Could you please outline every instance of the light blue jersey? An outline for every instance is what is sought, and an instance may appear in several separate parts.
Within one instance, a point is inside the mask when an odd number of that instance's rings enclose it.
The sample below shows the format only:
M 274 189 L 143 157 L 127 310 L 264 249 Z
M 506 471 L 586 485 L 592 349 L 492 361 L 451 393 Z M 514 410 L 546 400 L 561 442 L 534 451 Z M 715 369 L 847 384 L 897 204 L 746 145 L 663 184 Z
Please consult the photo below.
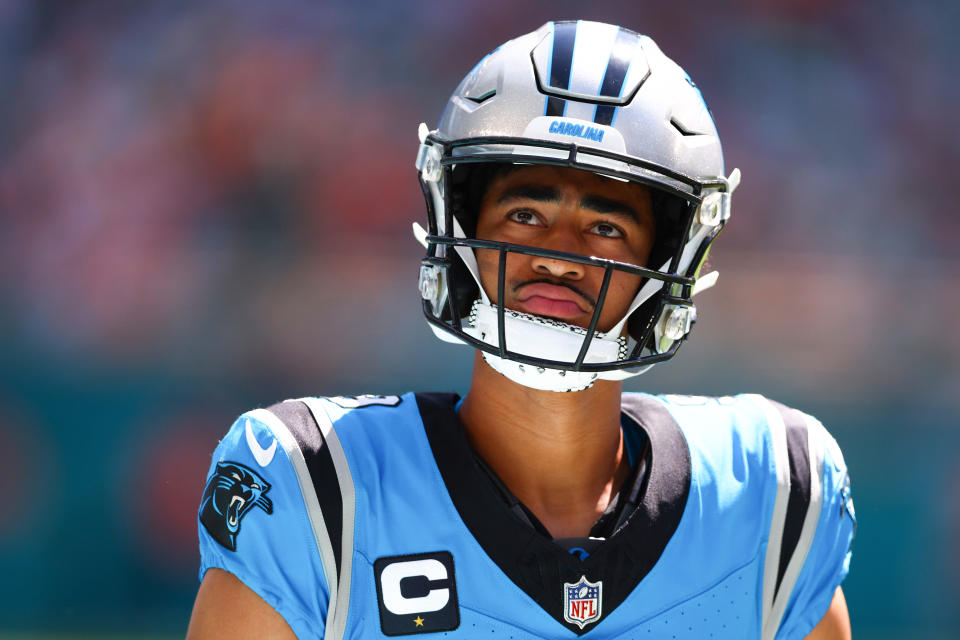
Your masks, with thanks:
M 821 619 L 848 570 L 855 521 L 846 468 L 836 442 L 814 418 L 756 395 L 729 398 L 623 394 L 623 422 L 635 472 L 618 495 L 620 517 L 609 517 L 609 535 L 577 542 L 552 540 L 473 453 L 456 416 L 457 397 L 451 394 L 408 394 L 402 397 L 316 398 L 289 401 L 242 415 L 216 449 L 200 509 L 201 578 L 211 566 L 233 573 L 282 615 L 299 638 L 358 639 L 424 633 L 459 638 L 738 639 L 802 639 Z

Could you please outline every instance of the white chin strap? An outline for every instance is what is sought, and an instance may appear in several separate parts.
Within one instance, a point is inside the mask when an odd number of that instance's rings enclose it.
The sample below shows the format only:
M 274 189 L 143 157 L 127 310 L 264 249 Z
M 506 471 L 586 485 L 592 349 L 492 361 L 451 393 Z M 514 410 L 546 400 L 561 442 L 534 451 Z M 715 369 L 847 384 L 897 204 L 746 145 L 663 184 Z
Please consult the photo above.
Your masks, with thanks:
M 576 361 L 586 335 L 586 329 L 561 322 L 507 309 L 504 316 L 505 345 L 511 352 L 526 356 L 572 363 Z M 516 383 L 535 389 L 559 392 L 578 391 L 588 388 L 599 378 L 607 378 L 607 374 L 623 374 L 619 371 L 603 372 L 575 372 L 519 363 L 482 351 L 483 359 L 494 369 Z M 497 307 L 479 298 L 472 307 L 468 322 L 463 327 L 466 333 L 499 349 L 498 315 Z M 626 356 L 627 339 L 596 331 L 584 359 L 584 363 L 598 363 L 613 362 Z

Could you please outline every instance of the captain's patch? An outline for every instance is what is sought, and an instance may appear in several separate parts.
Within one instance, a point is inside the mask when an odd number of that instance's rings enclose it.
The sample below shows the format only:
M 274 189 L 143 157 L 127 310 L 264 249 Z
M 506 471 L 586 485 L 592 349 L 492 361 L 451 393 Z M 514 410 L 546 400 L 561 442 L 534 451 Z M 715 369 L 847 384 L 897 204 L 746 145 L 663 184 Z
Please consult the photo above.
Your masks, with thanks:
M 453 557 L 447 550 L 438 552 L 378 558 L 374 564 L 374 575 L 380 612 L 381 629 L 386 636 L 395 636 L 456 630 L 460 622 Z
M 245 465 L 228 461 L 217 462 L 215 471 L 208 481 L 203 494 L 200 509 L 200 521 L 212 537 L 219 543 L 234 552 L 242 520 L 253 507 L 259 507 L 268 514 L 272 514 L 273 508 L 272 501 L 265 495 L 272 487 L 260 475 Z

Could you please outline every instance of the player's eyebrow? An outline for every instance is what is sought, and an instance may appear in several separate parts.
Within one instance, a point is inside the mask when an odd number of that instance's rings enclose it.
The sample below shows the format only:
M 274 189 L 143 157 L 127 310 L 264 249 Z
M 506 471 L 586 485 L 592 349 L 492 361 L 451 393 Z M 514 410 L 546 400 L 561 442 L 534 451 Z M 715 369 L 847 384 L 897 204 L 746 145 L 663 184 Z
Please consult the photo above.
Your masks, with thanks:
M 503 192 L 497 200 L 497 204 L 501 205 L 512 200 L 531 200 L 539 202 L 559 203 L 561 200 L 561 195 L 559 190 L 548 186 L 531 186 L 519 185 L 508 189 Z
M 620 201 L 594 195 L 587 195 L 580 200 L 580 208 L 588 209 L 598 213 L 624 216 L 630 218 L 639 224 L 640 219 L 638 214 L 634 208 Z

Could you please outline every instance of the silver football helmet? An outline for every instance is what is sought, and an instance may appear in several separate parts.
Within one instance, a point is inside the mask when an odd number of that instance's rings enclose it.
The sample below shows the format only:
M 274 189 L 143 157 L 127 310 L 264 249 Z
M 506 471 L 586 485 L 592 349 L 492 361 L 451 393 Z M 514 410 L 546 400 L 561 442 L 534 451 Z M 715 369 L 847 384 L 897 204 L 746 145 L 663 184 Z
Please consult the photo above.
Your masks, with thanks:
M 622 380 L 674 355 L 697 317 L 691 296 L 713 284 L 716 274 L 699 275 L 710 246 L 730 217 L 731 195 L 740 180 L 738 169 L 725 179 L 720 139 L 702 96 L 687 74 L 663 53 L 650 38 L 621 27 L 588 21 L 549 22 L 536 31 L 507 42 L 480 61 L 453 92 L 435 131 L 421 125 L 417 167 L 428 208 L 428 229 L 414 223 L 414 233 L 427 250 L 421 266 L 419 284 L 425 316 L 438 338 L 479 348 L 489 364 L 512 380 L 538 390 L 573 391 L 587 388 L 597 379 Z M 559 165 L 645 185 L 652 190 L 657 235 L 649 264 L 637 265 L 472 237 L 478 203 L 491 163 Z M 503 287 L 506 256 L 510 252 L 546 257 L 605 269 L 592 320 L 586 328 L 512 310 L 491 302 L 481 285 L 475 248 L 499 251 L 499 288 Z M 602 333 L 597 326 L 610 277 L 615 270 L 643 276 L 643 281 L 626 315 L 610 330 Z

